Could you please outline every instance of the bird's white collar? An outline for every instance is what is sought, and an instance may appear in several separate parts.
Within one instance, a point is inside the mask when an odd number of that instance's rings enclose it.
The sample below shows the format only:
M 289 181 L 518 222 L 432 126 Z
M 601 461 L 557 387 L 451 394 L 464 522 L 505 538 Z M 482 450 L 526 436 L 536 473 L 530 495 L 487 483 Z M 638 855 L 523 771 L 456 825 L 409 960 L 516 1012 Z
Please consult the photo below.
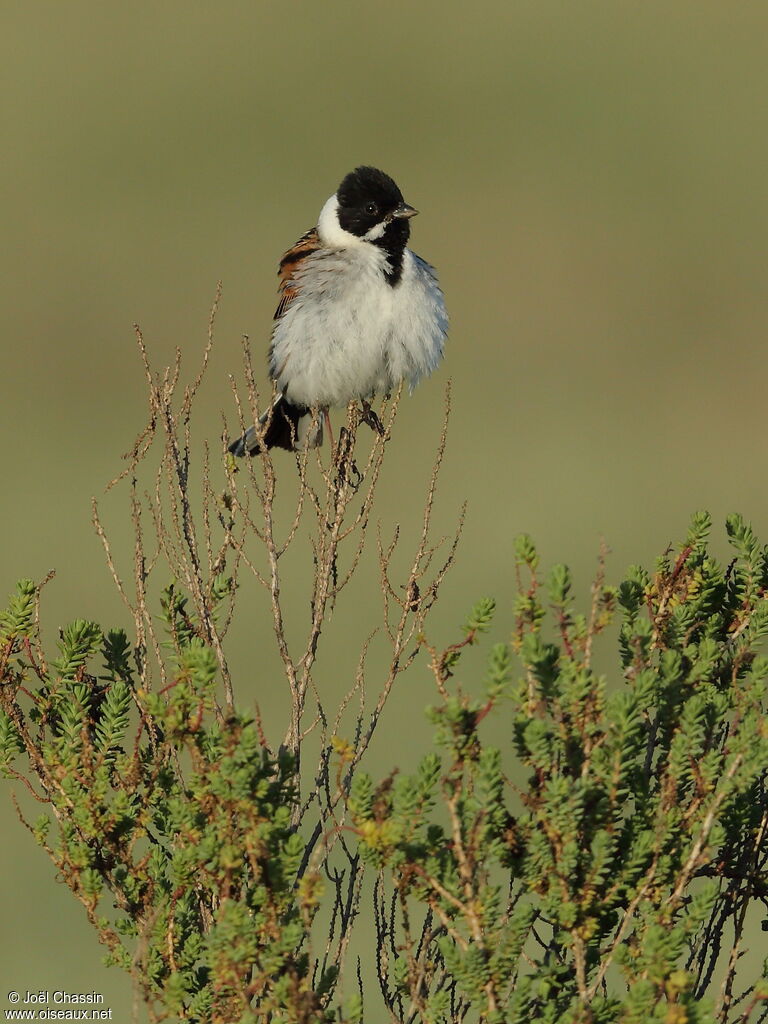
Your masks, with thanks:
M 347 248 L 355 246 L 361 246 L 373 241 L 382 236 L 386 227 L 384 221 L 376 225 L 362 237 L 353 234 L 343 229 L 339 223 L 338 215 L 339 205 L 337 195 L 333 194 L 326 202 L 319 215 L 317 226 L 319 238 L 324 245 L 333 248 Z

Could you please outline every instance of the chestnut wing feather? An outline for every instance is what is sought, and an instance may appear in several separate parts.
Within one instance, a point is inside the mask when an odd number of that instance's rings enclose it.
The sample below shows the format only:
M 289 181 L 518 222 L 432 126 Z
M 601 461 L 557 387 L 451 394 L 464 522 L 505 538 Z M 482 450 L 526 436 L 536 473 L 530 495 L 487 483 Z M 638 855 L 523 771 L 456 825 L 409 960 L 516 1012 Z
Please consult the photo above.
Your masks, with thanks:
M 280 262 L 278 274 L 280 280 L 279 287 L 280 300 L 273 319 L 278 320 L 299 293 L 299 288 L 295 278 L 298 271 L 307 257 L 321 248 L 321 243 L 315 227 L 302 236 L 283 256 Z

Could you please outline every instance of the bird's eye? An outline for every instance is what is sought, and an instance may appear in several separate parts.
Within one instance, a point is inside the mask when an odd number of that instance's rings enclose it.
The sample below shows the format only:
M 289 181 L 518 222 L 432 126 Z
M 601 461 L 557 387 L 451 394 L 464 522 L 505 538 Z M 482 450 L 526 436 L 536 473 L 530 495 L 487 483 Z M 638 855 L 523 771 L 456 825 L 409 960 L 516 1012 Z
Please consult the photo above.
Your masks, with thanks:
M 372 216 L 378 214 L 378 208 L 376 202 L 368 202 L 365 207 L 365 213 Z

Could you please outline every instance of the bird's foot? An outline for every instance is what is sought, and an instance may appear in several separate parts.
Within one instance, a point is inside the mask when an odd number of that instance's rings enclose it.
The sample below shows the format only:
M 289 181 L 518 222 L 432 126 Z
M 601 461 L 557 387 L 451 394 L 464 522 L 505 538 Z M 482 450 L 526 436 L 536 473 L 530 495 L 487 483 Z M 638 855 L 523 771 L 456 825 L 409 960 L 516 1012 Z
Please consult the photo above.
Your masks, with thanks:
M 362 405 L 361 421 L 365 423 L 380 436 L 384 436 L 385 430 L 383 424 L 378 416 L 367 401 L 363 400 Z

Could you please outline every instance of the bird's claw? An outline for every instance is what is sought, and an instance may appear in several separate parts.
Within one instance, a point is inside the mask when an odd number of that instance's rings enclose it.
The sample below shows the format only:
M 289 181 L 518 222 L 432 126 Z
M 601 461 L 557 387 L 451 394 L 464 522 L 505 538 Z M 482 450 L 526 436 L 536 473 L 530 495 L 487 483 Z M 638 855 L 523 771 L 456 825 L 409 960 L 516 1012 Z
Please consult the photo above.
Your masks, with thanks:
M 375 411 L 371 407 L 369 403 L 363 401 L 362 406 L 361 421 L 365 423 L 380 436 L 384 436 L 385 431 L 380 419 Z

